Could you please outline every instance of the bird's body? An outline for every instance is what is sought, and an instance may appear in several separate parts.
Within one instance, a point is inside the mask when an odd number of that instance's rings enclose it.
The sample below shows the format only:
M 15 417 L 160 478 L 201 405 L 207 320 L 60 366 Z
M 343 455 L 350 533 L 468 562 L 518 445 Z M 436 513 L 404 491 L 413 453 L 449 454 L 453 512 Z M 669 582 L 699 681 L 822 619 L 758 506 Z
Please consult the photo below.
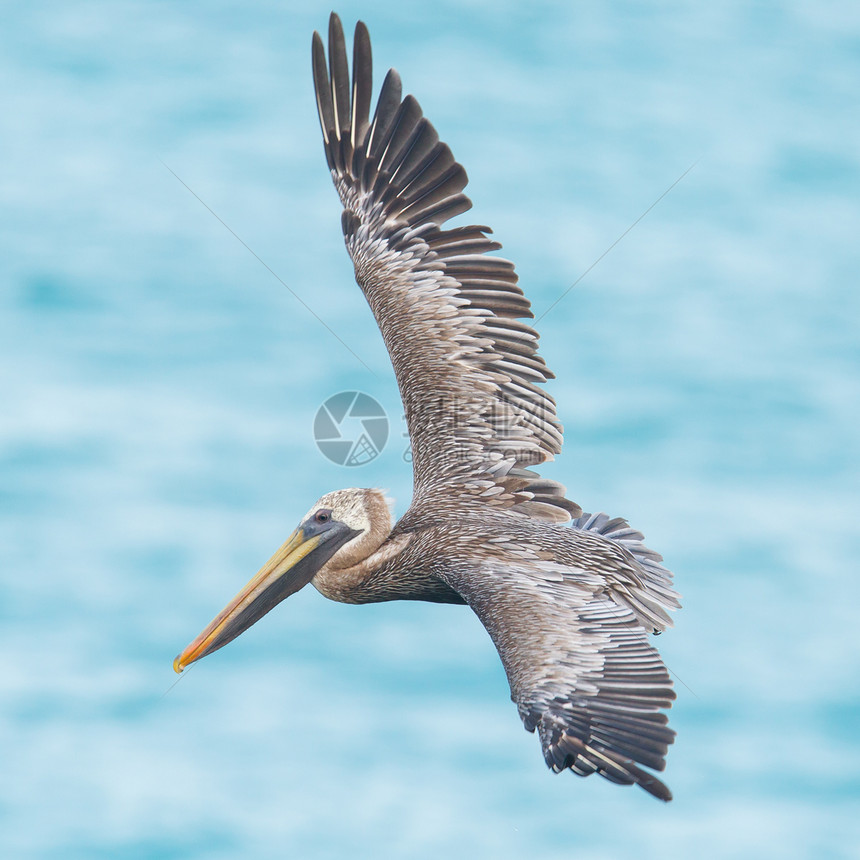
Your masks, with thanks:
M 175 661 L 176 671 L 232 640 L 282 599 L 310 582 L 327 598 L 354 604 L 406 599 L 470 605 L 492 637 L 507 672 L 513 699 L 528 731 L 538 731 L 548 766 L 585 775 L 596 772 L 617 783 L 638 785 L 665 801 L 672 797 L 665 785 L 641 766 L 662 771 L 673 736 L 663 712 L 674 698 L 671 679 L 647 636 L 671 625 L 667 611 L 680 606 L 669 573 L 624 520 L 582 513 L 559 483 L 541 478 L 532 468 L 559 453 L 563 436 L 553 401 L 539 385 L 552 376 L 537 352 L 537 334 L 520 319 L 532 315 L 511 262 L 487 254 L 501 247 L 487 237 L 488 228 L 473 226 L 442 229 L 442 223 L 472 206 L 462 193 L 467 177 L 410 95 L 402 99 L 398 75 L 389 70 L 372 121 L 370 41 L 363 23 L 356 27 L 352 82 L 339 18 L 331 15 L 328 65 L 321 39 L 314 33 L 313 64 L 316 95 L 328 163 L 343 206 L 342 227 L 359 283 L 375 315 L 392 361 L 409 425 L 414 470 L 412 506 L 395 525 L 383 492 L 370 489 L 337 490 L 320 498 L 291 537 L 233 601 Z

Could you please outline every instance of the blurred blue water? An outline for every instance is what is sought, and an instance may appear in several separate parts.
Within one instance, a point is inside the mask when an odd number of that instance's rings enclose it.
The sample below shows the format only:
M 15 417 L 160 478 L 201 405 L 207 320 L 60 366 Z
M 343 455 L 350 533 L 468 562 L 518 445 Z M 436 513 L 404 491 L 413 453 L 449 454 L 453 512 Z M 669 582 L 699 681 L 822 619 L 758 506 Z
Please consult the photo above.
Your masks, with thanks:
M 363 16 L 371 28 L 378 75 L 394 64 L 470 173 L 475 222 L 492 224 L 540 316 L 697 158 L 696 167 L 539 324 L 567 439 L 566 453 L 545 472 L 564 481 L 583 506 L 629 517 L 676 572 L 686 608 L 659 646 L 683 684 L 671 719 L 679 734 L 665 775 L 677 799 L 665 809 L 638 792 L 546 773 L 535 738 L 522 731 L 491 643 L 468 610 L 424 605 L 340 606 L 303 591 L 170 691 L 172 657 L 256 569 L 322 491 L 358 483 L 387 487 L 405 510 L 412 476 L 402 459 L 400 407 L 387 356 L 342 247 L 337 203 L 324 166 L 310 86 L 309 35 L 328 21 L 321 3 L 71 3 L 7 4 L 0 36 L 0 277 L 0 589 L 0 853 L 12 857 L 627 857 L 850 857 L 856 852 L 860 706 L 857 678 L 858 298 L 860 259 L 860 14 L 854 4 L 511 3 L 342 5 L 346 25 Z M 373 464 L 352 471 L 329 464 L 312 445 L 312 418 L 324 398 L 346 388 L 370 392 L 392 415 L 393 441 Z M 163 166 L 173 169 L 367 364 L 363 367 Z

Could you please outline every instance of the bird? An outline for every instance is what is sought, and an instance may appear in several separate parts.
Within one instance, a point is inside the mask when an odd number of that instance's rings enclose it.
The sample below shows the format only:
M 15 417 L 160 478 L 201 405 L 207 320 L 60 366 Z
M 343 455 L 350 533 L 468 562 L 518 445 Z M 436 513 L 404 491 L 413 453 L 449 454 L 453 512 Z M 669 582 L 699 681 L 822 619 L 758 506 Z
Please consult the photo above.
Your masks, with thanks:
M 561 452 L 562 432 L 554 401 L 541 385 L 554 377 L 537 351 L 538 334 L 523 320 L 534 317 L 511 262 L 493 254 L 501 247 L 486 226 L 444 226 L 471 208 L 465 172 L 410 94 L 403 97 L 400 75 L 392 68 L 385 75 L 372 117 L 372 57 L 368 27 L 359 20 L 354 31 L 352 74 L 341 19 L 333 12 L 328 27 L 328 56 L 318 31 L 312 38 L 313 83 L 327 163 L 343 208 L 341 225 L 357 281 L 371 307 L 391 359 L 405 412 L 412 452 L 413 496 L 407 512 L 395 523 L 384 490 L 352 487 L 323 494 L 267 563 L 173 662 L 176 672 L 229 643 L 287 597 L 310 583 L 326 598 L 352 604 L 405 600 L 468 605 L 489 633 L 504 666 L 514 703 L 527 730 L 538 734 L 546 764 L 556 773 L 597 774 L 616 784 L 637 785 L 661 801 L 672 800 L 670 789 L 658 778 L 675 737 L 665 712 L 676 698 L 671 677 L 649 637 L 673 625 L 669 612 L 681 607 L 671 574 L 626 519 L 582 512 L 561 483 L 541 477 L 535 468 Z

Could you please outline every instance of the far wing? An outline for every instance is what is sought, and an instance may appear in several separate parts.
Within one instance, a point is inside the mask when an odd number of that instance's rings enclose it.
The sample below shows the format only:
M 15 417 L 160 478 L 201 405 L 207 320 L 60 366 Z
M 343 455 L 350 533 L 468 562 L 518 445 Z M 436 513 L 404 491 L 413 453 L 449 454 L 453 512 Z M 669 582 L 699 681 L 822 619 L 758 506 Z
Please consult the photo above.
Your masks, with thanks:
M 562 433 L 553 402 L 540 385 L 552 376 L 537 352 L 538 334 L 519 319 L 532 316 L 511 262 L 487 254 L 501 246 L 487 237 L 488 227 L 468 226 L 444 230 L 441 225 L 472 206 L 463 192 L 468 177 L 410 95 L 402 99 L 400 79 L 393 69 L 386 75 L 373 119 L 369 118 L 371 99 L 371 56 L 369 36 L 362 22 L 356 28 L 351 83 L 341 21 L 333 14 L 330 21 L 328 65 L 320 36 L 314 33 L 313 65 L 316 96 L 328 164 L 344 209 L 342 222 L 347 248 L 354 262 L 357 279 L 373 311 L 390 355 L 405 409 L 412 447 L 416 502 L 442 496 L 461 502 L 512 508 L 538 518 L 564 522 L 581 509 L 564 497 L 564 487 L 529 470 L 561 451 Z
M 490 560 L 472 569 L 456 571 L 447 581 L 465 598 L 492 637 L 506 670 L 512 695 L 527 730 L 538 731 L 547 765 L 557 772 L 568 769 L 583 776 L 596 772 L 617 784 L 636 784 L 663 801 L 671 800 L 670 789 L 645 768 L 662 772 L 668 747 L 675 739 L 664 712 L 676 697 L 667 671 L 628 599 L 612 595 L 603 576 L 548 563 L 536 564 L 524 559 L 522 564 Z

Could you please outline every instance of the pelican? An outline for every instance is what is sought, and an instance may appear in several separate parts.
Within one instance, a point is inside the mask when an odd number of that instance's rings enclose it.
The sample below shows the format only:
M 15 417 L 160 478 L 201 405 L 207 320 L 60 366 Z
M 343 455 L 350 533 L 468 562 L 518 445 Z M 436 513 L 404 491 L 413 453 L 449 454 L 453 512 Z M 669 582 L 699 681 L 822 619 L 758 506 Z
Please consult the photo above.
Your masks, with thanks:
M 312 39 L 313 80 L 326 157 L 343 208 L 342 228 L 357 280 L 373 312 L 390 355 L 406 415 L 413 456 L 414 488 L 410 509 L 394 524 L 384 491 L 364 488 L 341 489 L 322 495 L 275 554 L 174 662 L 176 672 L 229 643 L 283 600 L 311 582 L 327 599 L 356 604 L 396 600 L 416 600 L 469 605 L 489 633 L 503 662 L 514 701 L 527 731 L 538 733 L 546 763 L 554 772 L 597 773 L 616 784 L 636 785 L 665 802 L 671 791 L 650 771 L 662 771 L 674 734 L 664 712 L 675 698 L 672 681 L 649 637 L 672 625 L 667 611 L 681 607 L 669 572 L 624 519 L 582 512 L 560 483 L 540 477 L 533 468 L 559 454 L 563 436 L 553 400 L 540 385 L 553 376 L 537 352 L 538 334 L 521 319 L 533 317 L 511 262 L 489 253 L 501 248 L 484 226 L 442 226 L 472 206 L 463 192 L 468 177 L 410 94 L 403 98 L 399 73 L 388 70 L 371 120 L 371 42 L 364 22 L 355 27 L 351 81 L 342 24 L 332 13 L 328 33 L 328 62 L 319 32 Z

